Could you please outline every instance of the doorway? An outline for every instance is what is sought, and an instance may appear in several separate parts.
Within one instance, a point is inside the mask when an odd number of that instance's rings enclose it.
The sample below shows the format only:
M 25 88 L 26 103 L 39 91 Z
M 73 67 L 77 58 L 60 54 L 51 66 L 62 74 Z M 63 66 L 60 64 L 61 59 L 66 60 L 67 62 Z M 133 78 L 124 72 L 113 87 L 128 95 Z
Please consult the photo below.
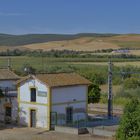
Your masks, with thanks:
M 66 123 L 68 124 L 73 122 L 73 107 L 67 107 L 66 110 Z
M 57 112 L 51 112 L 50 115 L 51 113 L 50 123 L 51 121 L 50 125 L 51 123 L 51 129 L 54 130 L 55 126 L 56 124 L 57 126 Z
M 10 107 L 5 107 L 5 123 L 11 123 L 12 112 L 12 108 Z
M 35 109 L 31 109 L 30 112 L 30 127 L 36 127 L 36 110 Z

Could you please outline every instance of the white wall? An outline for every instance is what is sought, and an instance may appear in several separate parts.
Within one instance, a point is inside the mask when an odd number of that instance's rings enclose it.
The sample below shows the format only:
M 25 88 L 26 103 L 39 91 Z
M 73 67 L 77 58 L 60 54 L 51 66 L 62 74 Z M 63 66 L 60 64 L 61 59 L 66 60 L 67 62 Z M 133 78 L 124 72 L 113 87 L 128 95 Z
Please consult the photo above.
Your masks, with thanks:
M 40 91 L 45 92 L 47 92 L 47 96 L 48 96 L 48 90 L 46 86 L 47 85 L 45 85 L 39 81 L 35 79 L 36 80 L 32 79 L 31 80 L 27 80 L 23 85 L 22 82 L 19 89 L 20 97 L 20 101 L 23 101 L 30 102 L 31 93 L 30 92 L 30 87 L 37 87 L 36 92 L 36 103 L 48 104 L 47 103 L 47 97 L 46 97 L 38 96 L 38 92 Z
M 70 102 L 74 100 L 79 101 L 83 101 L 83 100 L 85 101 L 86 100 L 87 86 L 85 85 L 81 86 L 83 85 L 79 86 L 70 86 L 66 87 L 52 88 L 52 93 L 51 91 L 52 95 L 52 104 L 66 102 Z
M 73 109 L 81 108 L 86 109 L 85 106 L 86 106 L 86 102 L 83 102 L 79 103 L 73 103 L 72 105 L 72 103 L 68 105 L 67 104 L 63 105 L 53 105 L 52 108 L 52 112 L 57 112 L 57 116 L 59 116 L 61 114 L 62 116 L 62 114 L 66 116 L 66 108 L 69 107 L 73 107 Z M 73 113 L 73 121 L 84 119 L 86 119 L 87 115 L 86 112 L 81 113 L 83 112 L 79 113 Z M 66 119 L 65 116 L 63 121 L 62 117 L 58 117 L 57 123 L 60 124 L 65 124 L 66 123 Z
M 20 112 L 19 114 L 20 118 L 19 123 L 22 125 L 29 126 L 30 124 L 29 125 L 30 121 L 30 111 L 31 107 L 32 109 L 36 109 L 36 119 L 37 117 L 36 127 L 40 127 L 47 128 L 47 115 L 48 117 L 47 111 L 47 107 L 45 106 L 40 105 L 36 105 L 24 104 L 20 103 L 19 108 L 20 108 Z
M 23 85 L 21 82 L 19 89 L 19 94 L 18 92 L 19 100 L 20 100 L 19 104 L 20 114 L 19 112 L 20 122 L 18 122 L 22 125 L 29 126 L 30 120 L 30 109 L 36 109 L 37 113 L 36 111 L 37 118 L 36 127 L 40 127 L 47 128 L 47 115 L 48 117 L 47 110 L 47 102 L 48 90 L 47 86 L 43 83 L 36 79 L 28 79 Z M 36 100 L 35 104 L 30 102 L 32 101 L 29 99 L 31 98 L 30 87 L 35 87 L 36 89 Z M 40 93 L 45 92 L 47 93 L 47 95 L 46 97 L 37 95 Z M 42 104 L 44 105 L 39 105 Z
M 66 108 L 69 107 L 73 107 L 73 110 L 77 109 L 81 109 L 85 110 L 85 113 L 84 111 L 79 113 L 74 113 L 73 116 L 73 121 L 84 119 L 86 119 L 87 115 L 86 113 L 86 108 L 87 102 L 86 104 L 87 94 L 87 87 L 86 85 L 83 85 L 79 86 L 73 86 L 65 87 L 53 88 L 52 91 L 52 107 L 51 112 L 57 112 L 57 115 L 61 114 L 66 115 Z M 63 121 L 59 118 L 57 122 L 59 123 L 57 124 L 64 124 L 65 122 L 65 120 Z

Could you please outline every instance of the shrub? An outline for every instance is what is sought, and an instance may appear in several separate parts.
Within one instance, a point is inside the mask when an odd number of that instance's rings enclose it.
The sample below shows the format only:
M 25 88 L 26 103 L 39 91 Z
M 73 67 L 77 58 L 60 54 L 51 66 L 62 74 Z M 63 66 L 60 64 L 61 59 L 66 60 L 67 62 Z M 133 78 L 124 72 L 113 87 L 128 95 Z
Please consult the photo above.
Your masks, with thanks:
M 89 86 L 88 100 L 88 103 L 98 103 L 100 100 L 101 92 L 100 94 L 101 88 L 100 90 L 99 85 L 95 84 L 93 84 Z
M 118 140 L 127 140 L 129 139 L 134 140 L 138 138 L 140 139 L 140 101 L 138 99 L 134 98 L 132 100 L 131 98 L 131 102 L 130 100 L 125 107 L 124 112 L 124 113 L 121 119 L 119 128 L 117 132 L 117 135 L 116 136 Z

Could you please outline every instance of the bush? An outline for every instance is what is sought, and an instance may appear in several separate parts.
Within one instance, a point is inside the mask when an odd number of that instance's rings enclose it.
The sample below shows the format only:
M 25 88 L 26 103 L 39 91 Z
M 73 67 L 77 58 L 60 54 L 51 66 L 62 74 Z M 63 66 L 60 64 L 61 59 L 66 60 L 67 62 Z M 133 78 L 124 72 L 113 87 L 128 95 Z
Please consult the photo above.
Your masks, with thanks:
M 98 103 L 100 100 L 101 92 L 100 94 L 101 88 L 100 90 L 99 85 L 95 84 L 93 84 L 89 86 L 88 100 L 88 103 Z
M 124 110 L 124 113 L 121 119 L 119 129 L 118 128 L 117 134 L 116 136 L 118 140 L 137 140 L 139 138 L 140 140 L 140 101 L 135 98 L 132 99 L 132 100 L 128 102 Z

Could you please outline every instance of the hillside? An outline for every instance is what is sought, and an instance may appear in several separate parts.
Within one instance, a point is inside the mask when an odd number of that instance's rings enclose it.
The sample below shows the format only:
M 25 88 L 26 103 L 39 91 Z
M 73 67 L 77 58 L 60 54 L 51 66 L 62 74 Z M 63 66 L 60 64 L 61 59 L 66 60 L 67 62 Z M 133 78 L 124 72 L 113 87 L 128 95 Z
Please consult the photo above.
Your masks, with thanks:
M 45 51 L 48 51 L 53 49 L 54 50 L 62 50 L 66 49 L 66 50 L 83 51 L 92 51 L 104 49 L 108 49 L 113 48 L 111 49 L 116 49 L 121 48 L 117 46 L 119 45 L 112 44 L 112 43 L 95 40 L 95 38 L 89 37 L 82 37 L 80 38 L 71 40 L 57 41 L 53 41 L 45 43 L 30 44 L 30 45 L 21 46 L 22 50 L 24 48 L 28 49 L 33 50 L 41 49 Z
M 69 34 L 34 34 L 18 35 L 14 35 L 4 34 L 0 34 L 0 46 L 19 46 L 24 45 L 37 43 L 41 43 L 53 41 L 71 40 L 76 39 L 82 37 L 109 37 L 117 35 L 115 34 L 104 34 L 88 33 L 82 33 L 73 35 Z
M 52 49 L 57 50 L 62 50 L 67 49 L 65 50 L 85 51 L 92 51 L 104 49 L 116 49 L 125 48 L 136 49 L 140 49 L 140 35 L 134 34 L 119 35 L 117 34 L 100 34 L 85 33 L 81 34 L 71 35 L 49 34 L 38 34 L 18 35 L 12 35 L 0 34 L 0 51 L 3 51 L 9 49 L 23 49 L 36 50 L 41 49 L 45 51 L 52 50 Z

